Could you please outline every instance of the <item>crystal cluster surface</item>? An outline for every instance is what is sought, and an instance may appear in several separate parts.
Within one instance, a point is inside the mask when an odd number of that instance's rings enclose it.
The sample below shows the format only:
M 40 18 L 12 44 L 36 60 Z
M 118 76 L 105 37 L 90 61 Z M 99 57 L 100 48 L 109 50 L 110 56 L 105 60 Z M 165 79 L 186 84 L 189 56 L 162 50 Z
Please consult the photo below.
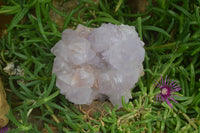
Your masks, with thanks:
M 131 88 L 133 88 L 135 84 L 143 73 L 143 67 L 142 63 L 144 59 L 145 51 L 143 47 L 144 43 L 139 38 L 134 26 L 106 24 L 102 24 L 99 28 L 89 28 L 79 24 L 76 30 L 68 29 L 64 30 L 62 34 L 62 39 L 50 50 L 56 57 L 54 61 L 53 69 L 53 73 L 57 74 L 57 79 L 56 84 L 59 89 L 60 87 L 60 93 L 64 95 L 70 101 L 76 104 L 89 104 L 95 99 L 103 100 L 107 97 L 114 105 L 119 104 L 117 105 L 121 106 L 121 97 L 124 96 L 125 98 L 125 102 L 128 102 L 131 97 Z

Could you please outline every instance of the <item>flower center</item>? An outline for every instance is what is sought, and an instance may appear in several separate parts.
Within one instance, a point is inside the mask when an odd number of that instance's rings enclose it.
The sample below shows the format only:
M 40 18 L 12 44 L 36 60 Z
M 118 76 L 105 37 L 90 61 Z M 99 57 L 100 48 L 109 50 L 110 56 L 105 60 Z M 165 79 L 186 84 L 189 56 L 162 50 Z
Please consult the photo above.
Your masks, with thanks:
M 168 89 L 167 88 L 163 88 L 161 91 L 162 96 L 163 95 L 167 95 L 168 93 Z

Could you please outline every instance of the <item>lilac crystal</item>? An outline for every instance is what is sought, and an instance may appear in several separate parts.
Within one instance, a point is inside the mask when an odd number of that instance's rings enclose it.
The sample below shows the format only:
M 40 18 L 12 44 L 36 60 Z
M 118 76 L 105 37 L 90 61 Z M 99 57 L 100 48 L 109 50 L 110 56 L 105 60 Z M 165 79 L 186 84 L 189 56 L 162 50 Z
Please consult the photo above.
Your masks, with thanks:
M 53 71 L 57 76 L 56 86 L 60 89 L 60 93 L 64 95 L 70 101 L 76 104 L 89 104 L 95 99 L 101 99 L 106 95 L 114 105 L 118 104 L 121 108 L 121 97 L 124 96 L 127 103 L 131 96 L 131 88 L 133 88 L 135 84 L 143 73 L 143 68 L 142 63 L 144 59 L 145 51 L 143 47 L 144 43 L 140 39 L 138 35 L 133 26 L 121 25 L 106 24 L 102 24 L 101 27 L 92 29 L 79 24 L 76 30 L 66 29 L 62 34 L 62 39 L 51 49 L 52 53 L 56 56 L 53 67 Z

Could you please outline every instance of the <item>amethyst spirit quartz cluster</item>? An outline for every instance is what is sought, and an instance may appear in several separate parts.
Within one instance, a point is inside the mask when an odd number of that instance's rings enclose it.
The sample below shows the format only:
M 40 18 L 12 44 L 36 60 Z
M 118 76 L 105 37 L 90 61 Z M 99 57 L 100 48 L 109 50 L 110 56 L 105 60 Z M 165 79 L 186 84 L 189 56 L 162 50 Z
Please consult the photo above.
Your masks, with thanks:
M 68 29 L 64 30 L 62 34 L 62 38 L 50 51 L 56 56 L 54 62 L 53 69 L 53 73 L 57 74 L 57 79 L 56 84 L 59 89 L 61 94 L 65 95 L 66 99 L 76 104 L 90 104 L 94 99 L 105 100 L 105 97 L 109 99 L 112 103 L 114 105 L 118 104 L 121 108 L 121 97 L 124 96 L 125 98 L 125 102 L 128 102 L 131 97 L 131 88 L 133 88 L 139 77 L 143 75 L 143 67 L 142 63 L 144 59 L 145 51 L 143 47 L 144 43 L 140 39 L 136 31 L 134 26 L 120 25 L 107 24 L 103 24 L 98 28 L 89 28 L 82 25 L 77 26 L 76 30 Z

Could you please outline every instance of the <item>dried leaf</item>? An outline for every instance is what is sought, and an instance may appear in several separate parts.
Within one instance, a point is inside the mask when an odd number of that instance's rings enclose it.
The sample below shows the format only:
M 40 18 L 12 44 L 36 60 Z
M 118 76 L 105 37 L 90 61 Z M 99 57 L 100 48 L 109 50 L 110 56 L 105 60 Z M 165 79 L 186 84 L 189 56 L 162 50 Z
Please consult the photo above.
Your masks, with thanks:
M 0 128 L 1 128 L 7 125 L 9 121 L 9 119 L 4 115 L 8 114 L 9 109 L 10 109 L 6 99 L 6 95 L 5 91 L 3 87 L 3 85 L 1 81 L 1 78 L 0 81 Z

